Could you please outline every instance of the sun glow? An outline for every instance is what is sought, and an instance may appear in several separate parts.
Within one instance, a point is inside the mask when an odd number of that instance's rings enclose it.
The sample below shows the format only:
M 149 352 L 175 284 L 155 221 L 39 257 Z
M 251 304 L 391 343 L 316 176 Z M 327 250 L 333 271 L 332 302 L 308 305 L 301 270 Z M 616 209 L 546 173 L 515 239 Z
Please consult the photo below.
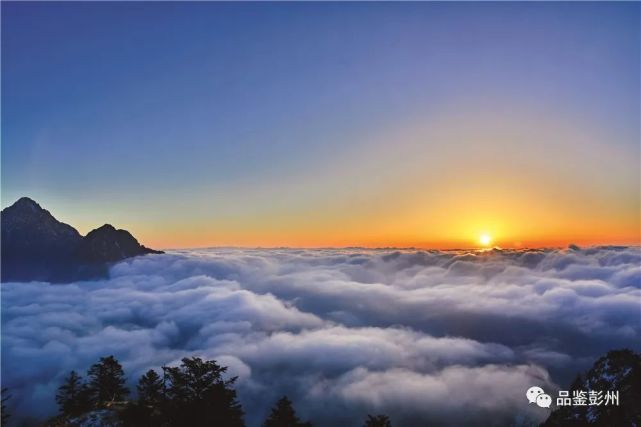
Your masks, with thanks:
M 483 246 L 488 246 L 490 245 L 492 241 L 492 237 L 488 234 L 481 234 L 479 237 L 479 243 Z

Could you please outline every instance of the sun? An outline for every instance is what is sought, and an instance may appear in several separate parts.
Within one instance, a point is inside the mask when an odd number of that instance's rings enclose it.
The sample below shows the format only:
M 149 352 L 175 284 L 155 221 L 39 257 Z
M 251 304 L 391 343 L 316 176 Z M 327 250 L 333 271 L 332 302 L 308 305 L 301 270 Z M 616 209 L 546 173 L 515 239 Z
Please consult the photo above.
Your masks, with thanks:
M 482 246 L 488 246 L 490 245 L 492 241 L 492 237 L 488 234 L 481 234 L 479 237 L 479 241 Z

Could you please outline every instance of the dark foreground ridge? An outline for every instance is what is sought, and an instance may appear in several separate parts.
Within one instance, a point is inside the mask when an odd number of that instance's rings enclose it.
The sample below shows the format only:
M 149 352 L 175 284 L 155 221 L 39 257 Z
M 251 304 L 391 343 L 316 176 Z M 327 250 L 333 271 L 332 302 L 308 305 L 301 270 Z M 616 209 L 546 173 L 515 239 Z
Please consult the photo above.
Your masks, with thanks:
M 2 282 L 13 281 L 37 281 L 64 282 L 105 277 L 110 264 L 135 256 L 163 252 L 150 249 L 142 245 L 126 230 L 119 230 L 108 224 L 91 231 L 84 237 L 70 225 L 62 223 L 32 199 L 24 197 L 1 211 L 1 278 Z
M 569 388 L 569 396 L 573 395 L 575 391 L 589 390 L 612 391 L 619 391 L 620 395 L 619 405 L 614 406 L 563 406 L 554 411 L 541 427 L 581 427 L 586 426 L 599 427 L 622 426 L 641 426 L 641 361 L 641 355 L 628 349 L 611 351 L 596 361 L 592 368 L 582 375 L 578 375 Z

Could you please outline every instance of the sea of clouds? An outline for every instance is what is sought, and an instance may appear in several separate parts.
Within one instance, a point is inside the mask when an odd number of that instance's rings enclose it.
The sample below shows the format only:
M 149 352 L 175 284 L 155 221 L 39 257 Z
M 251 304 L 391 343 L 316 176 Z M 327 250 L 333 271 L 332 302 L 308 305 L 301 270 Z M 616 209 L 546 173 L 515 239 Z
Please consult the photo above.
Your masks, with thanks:
M 287 393 L 301 416 L 319 426 L 360 426 L 367 413 L 387 413 L 396 426 L 431 425 L 523 425 L 545 419 L 550 411 L 527 403 L 525 391 L 536 384 L 552 394 L 608 350 L 623 347 L 641 350 L 641 248 L 600 247 L 562 250 L 491 250 L 486 252 L 346 249 L 308 250 L 280 249 L 201 249 L 140 257 L 113 265 L 109 279 L 63 285 L 43 283 L 2 283 L 2 385 L 11 388 L 14 421 L 26 417 L 45 417 L 56 412 L 54 393 L 70 369 L 84 371 L 101 356 L 113 354 L 123 363 L 132 391 L 139 376 L 148 369 L 178 363 L 182 357 L 193 356 L 216 359 L 238 377 L 237 387 L 249 427 L 259 426 L 273 403 Z

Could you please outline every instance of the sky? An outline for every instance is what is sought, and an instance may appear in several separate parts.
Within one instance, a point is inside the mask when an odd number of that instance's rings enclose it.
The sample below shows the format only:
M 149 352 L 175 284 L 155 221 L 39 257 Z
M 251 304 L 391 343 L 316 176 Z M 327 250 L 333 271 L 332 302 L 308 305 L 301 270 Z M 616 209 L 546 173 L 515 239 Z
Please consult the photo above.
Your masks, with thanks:
M 25 195 L 33 198 L 60 220 L 84 233 L 105 223 L 128 229 L 145 245 L 160 248 L 220 246 L 409 246 L 445 248 L 478 246 L 481 235 L 489 235 L 492 246 L 513 247 L 609 243 L 641 244 L 640 55 L 640 3 L 123 3 L 2 3 L 2 207 Z

